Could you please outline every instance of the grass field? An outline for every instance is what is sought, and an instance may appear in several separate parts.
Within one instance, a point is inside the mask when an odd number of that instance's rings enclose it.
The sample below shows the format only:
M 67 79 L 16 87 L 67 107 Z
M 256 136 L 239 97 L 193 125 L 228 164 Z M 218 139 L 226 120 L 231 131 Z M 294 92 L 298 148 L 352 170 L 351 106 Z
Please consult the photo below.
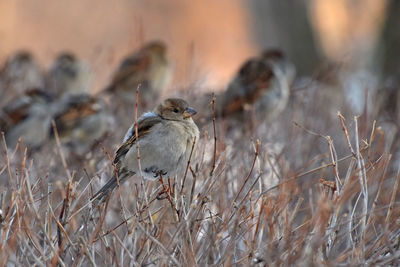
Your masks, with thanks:
M 345 266 L 365 265 L 398 266 L 400 262 L 400 206 L 398 190 L 400 180 L 398 155 L 400 147 L 396 125 L 377 117 L 379 106 L 365 104 L 361 113 L 356 116 L 351 103 L 346 102 L 346 88 L 330 87 L 316 83 L 309 83 L 293 92 L 289 104 L 285 111 L 274 120 L 257 121 L 250 111 L 239 118 L 228 120 L 217 119 L 201 127 L 202 136 L 184 174 L 178 177 L 151 182 L 136 176 L 116 190 L 108 201 L 94 208 L 89 199 L 113 173 L 112 156 L 127 127 L 116 127 L 84 157 L 78 158 L 71 155 L 55 141 L 49 142 L 38 152 L 27 152 L 21 144 L 7 148 L 3 137 L 1 141 L 0 169 L 1 187 L 0 266 L 152 266 L 289 266 Z M 213 102 L 210 98 L 207 105 L 195 107 L 202 114 L 211 114 Z

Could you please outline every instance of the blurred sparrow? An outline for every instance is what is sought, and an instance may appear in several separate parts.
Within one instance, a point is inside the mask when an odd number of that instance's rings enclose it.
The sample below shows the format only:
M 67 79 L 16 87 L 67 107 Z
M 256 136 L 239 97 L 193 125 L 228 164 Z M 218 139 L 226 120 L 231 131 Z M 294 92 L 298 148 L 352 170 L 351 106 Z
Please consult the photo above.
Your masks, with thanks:
M 134 103 L 137 88 L 139 84 L 141 85 L 140 98 L 144 101 L 146 105 L 153 104 L 154 100 L 159 96 L 161 92 L 167 85 L 170 80 L 171 72 L 171 66 L 167 57 L 167 47 L 162 41 L 154 41 L 147 44 L 138 51 L 133 53 L 124 59 L 115 73 L 113 77 L 110 85 L 106 88 L 105 92 L 114 93 L 129 101 L 130 103 Z
M 18 95 L 19 96 L 23 95 L 25 91 L 36 88 L 44 88 L 44 79 L 42 71 L 39 65 L 34 58 L 28 51 L 22 51 L 15 54 L 8 59 L 2 71 L 2 86 L 4 91 L 2 94 L 1 104 L 8 103 L 11 99 L 15 99 Z
M 162 175 L 172 176 L 184 171 L 189 159 L 193 143 L 199 139 L 199 132 L 198 128 L 191 118 L 197 113 L 193 108 L 189 107 L 186 101 L 179 99 L 170 98 L 165 100 L 152 112 L 148 112 L 142 115 L 138 120 L 138 142 L 137 142 L 134 125 L 132 125 L 126 134 L 122 144 L 117 151 L 114 160 L 119 183 L 123 183 L 126 179 L 136 174 L 142 174 L 145 179 L 154 180 L 158 178 Z M 117 186 L 117 180 L 115 175 L 93 196 L 92 200 L 101 200 Z M 138 148 L 139 146 L 140 162 L 138 162 Z M 141 171 L 139 169 L 138 164 L 140 163 Z
M 289 96 L 289 90 L 295 76 L 295 68 L 293 64 L 285 58 L 282 52 L 278 50 L 267 50 L 259 57 L 248 60 L 240 69 L 233 81 L 229 85 L 222 97 L 222 116 L 229 116 L 242 111 L 252 105 L 255 109 L 257 114 L 261 117 L 267 116 L 271 119 L 285 109 Z
M 25 92 L 25 94 L 9 104 L 0 111 L 0 125 L 1 131 L 5 132 L 6 141 L 9 147 L 15 146 L 19 138 L 21 138 L 22 142 L 30 148 L 35 149 L 39 148 L 48 137 L 48 128 L 50 127 L 51 117 L 51 112 L 49 109 L 51 98 L 48 94 L 41 90 L 37 89 L 33 89 Z
M 64 52 L 59 55 L 56 59 L 47 75 L 46 80 L 47 86 L 51 92 L 55 94 L 57 98 L 70 95 L 76 94 L 87 93 L 90 88 L 92 83 L 93 73 L 89 65 L 82 61 L 77 58 L 71 53 Z
M 84 94 L 76 94 L 63 99 L 58 105 L 58 111 L 55 112 L 54 119 L 61 144 L 68 148 L 72 152 L 80 156 L 89 151 L 93 144 L 101 138 L 109 129 L 113 119 L 107 110 L 104 102 L 100 99 Z M 51 127 L 51 136 L 55 136 L 53 130 Z

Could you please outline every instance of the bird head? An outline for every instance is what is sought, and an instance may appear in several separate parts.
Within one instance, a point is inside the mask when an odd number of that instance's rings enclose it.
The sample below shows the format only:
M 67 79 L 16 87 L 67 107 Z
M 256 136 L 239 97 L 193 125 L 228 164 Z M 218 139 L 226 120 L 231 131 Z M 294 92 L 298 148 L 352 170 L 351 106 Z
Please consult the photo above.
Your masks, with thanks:
M 20 64 L 29 63 L 33 61 L 34 60 L 33 57 L 31 53 L 27 51 L 18 51 L 14 56 L 9 59 L 8 64 L 12 64 L 12 63 L 16 64 Z
M 62 52 L 64 53 L 59 54 L 55 61 L 54 66 L 53 64 L 53 69 L 58 69 L 58 71 L 62 71 L 64 75 L 66 75 L 74 79 L 77 75 L 78 70 L 77 69 L 77 60 L 75 56 L 71 53 L 67 52 Z
M 189 119 L 197 113 L 196 109 L 191 108 L 185 100 L 176 98 L 170 98 L 165 100 L 157 107 L 155 112 L 159 115 L 165 119 L 170 120 L 176 120 L 181 121 Z
M 21 79 L 26 79 L 25 75 L 27 71 L 34 69 L 40 69 L 40 68 L 37 64 L 35 59 L 31 53 L 23 50 L 16 53 L 10 57 L 8 59 L 5 65 L 4 64 L 4 69 L 5 75 L 10 77 L 19 73 L 21 77 L 17 77 Z
M 147 52 L 154 56 L 165 57 L 166 57 L 167 49 L 167 47 L 165 43 L 161 41 L 154 41 L 150 42 L 143 47 L 143 51 Z
M 274 49 L 267 49 L 262 52 L 261 56 L 263 59 L 270 60 L 282 60 L 286 58 L 284 52 L 276 48 L 272 48 Z

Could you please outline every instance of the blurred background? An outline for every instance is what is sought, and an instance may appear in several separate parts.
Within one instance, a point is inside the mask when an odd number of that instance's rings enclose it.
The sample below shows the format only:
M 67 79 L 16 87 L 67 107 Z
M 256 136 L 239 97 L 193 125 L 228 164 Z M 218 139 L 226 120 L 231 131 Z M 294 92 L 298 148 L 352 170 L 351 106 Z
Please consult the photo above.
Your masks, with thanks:
M 103 90 L 119 75 L 136 78 L 151 87 L 169 80 L 146 65 L 150 57 L 165 50 L 156 45 L 155 52 L 140 51 L 122 64 L 129 69 L 117 70 L 123 59 L 150 41 L 161 40 L 166 43 L 173 71 L 172 80 L 156 97 L 145 98 L 146 89 L 142 90 L 138 110 L 139 114 L 156 106 L 160 98 L 174 96 L 185 98 L 198 112 L 194 119 L 201 131 L 198 153 L 191 162 L 192 188 L 181 186 L 179 207 L 191 208 L 199 195 L 203 204 L 209 202 L 203 212 L 190 212 L 193 227 L 209 234 L 209 238 L 193 235 L 198 250 L 193 254 L 193 247 L 182 249 L 189 259 L 201 259 L 197 265 L 221 265 L 220 249 L 226 250 L 225 258 L 231 263 L 231 253 L 238 253 L 235 260 L 251 259 L 256 239 L 260 251 L 277 258 L 292 265 L 357 265 L 388 266 L 390 261 L 377 262 L 387 256 L 399 267 L 400 227 L 399 175 L 400 156 L 400 0 L 170 0 L 166 1 L 146 0 L 74 0 L 64 1 L 42 0 L 0 0 L 0 130 L 5 132 L 0 149 L 0 211 L 6 211 L 5 193 L 23 200 L 17 215 L 26 213 L 25 207 L 32 206 L 22 186 L 21 193 L 15 189 L 31 176 L 43 219 L 50 220 L 42 225 L 36 223 L 32 214 L 30 233 L 43 241 L 42 229 L 56 223 L 49 214 L 49 207 L 62 217 L 67 193 L 71 182 L 76 183 L 76 196 L 71 211 L 89 198 L 92 190 L 99 188 L 115 171 L 112 159 L 133 119 L 136 90 L 129 90 L 133 99 L 118 94 L 118 78 L 114 91 Z M 29 84 L 29 89 L 51 88 L 53 78 L 55 88 L 67 93 L 54 96 L 38 90 L 16 92 L 20 81 L 31 78 L 18 63 L 8 68 L 6 63 L 16 52 L 25 50 L 32 54 L 40 67 L 38 85 Z M 156 183 L 150 183 L 132 194 L 132 186 L 121 188 L 123 198 L 129 201 L 130 213 L 144 215 L 136 202 L 147 194 L 158 198 Z M 168 248 L 171 244 L 169 235 L 187 228 L 164 219 L 162 211 L 154 230 L 160 229 L 159 241 Z M 28 243 L 22 237 L 0 253 L 0 266 L 15 251 L 24 262 L 28 252 L 38 248 L 26 249 Z M 70 225 L 81 229 L 69 235 L 76 244 L 91 244 L 93 240 L 77 215 Z M 153 254 L 153 246 L 140 241 L 146 249 L 132 249 L 143 254 L 143 265 L 157 264 L 151 257 L 165 256 L 165 252 Z M 59 240 L 59 251 L 65 248 L 66 266 L 85 254 Z M 22 230 L 20 236 L 25 236 L 29 227 L 5 213 L 9 221 L 3 221 L 0 213 L 0 237 L 3 225 Z M 124 225 L 119 201 L 114 201 L 107 224 Z M 262 213 L 265 204 L 264 231 L 272 233 L 267 242 L 263 232 L 256 238 L 260 221 L 246 216 L 256 210 Z M 102 247 L 96 257 L 113 257 L 126 249 L 122 243 L 122 248 L 111 250 Z M 331 255 L 321 256 L 333 233 L 338 234 Z M 225 218 L 208 228 L 196 227 L 214 217 Z M 75 64 L 74 56 L 89 63 L 94 73 L 93 80 L 84 64 Z M 48 259 L 57 259 L 44 240 L 42 245 Z M 271 59 L 262 58 L 261 51 L 274 48 Z M 357 232 L 368 209 L 368 226 Z M 64 58 L 52 69 L 55 58 L 65 51 Z M 252 236 L 236 234 L 237 224 Z M 137 81 L 119 88 L 137 89 Z M 164 209 L 176 212 L 164 198 Z M 242 246 L 252 239 L 252 248 L 247 251 Z M 16 95 L 17 103 L 12 102 L 6 90 Z M 187 245 L 186 233 L 176 235 Z M 23 146 L 24 142 L 31 147 L 27 157 Z M 244 195 L 238 207 L 247 207 L 235 209 L 239 195 Z M 5 79 L 7 68 L 15 76 Z M 234 234 L 227 238 L 227 229 L 235 229 Z M 157 60 L 155 66 L 170 70 Z M 91 93 L 65 89 L 89 89 Z M 214 108 L 210 92 L 216 92 Z M 274 236 L 281 231 L 291 237 Z M 311 263 L 308 256 L 319 258 Z M 30 176 L 25 176 L 25 165 Z M 121 235 L 121 240 L 131 240 Z M 190 191 L 191 198 L 184 197 Z M 181 264 L 191 266 L 194 262 Z
M 2 19 L 0 26 L 0 61 L 2 65 L 15 53 L 22 50 L 31 52 L 44 71 L 48 71 L 59 54 L 66 51 L 89 63 L 94 72 L 93 82 L 89 89 L 92 94 L 102 91 L 109 84 L 121 61 L 128 55 L 152 40 L 162 40 L 168 45 L 168 55 L 173 67 L 172 81 L 161 97 L 173 95 L 186 98 L 200 111 L 199 118 L 209 116 L 209 95 L 202 92 L 223 92 L 246 60 L 258 56 L 264 49 L 279 48 L 296 67 L 296 78 L 290 89 L 291 100 L 283 121 L 311 121 L 309 126 L 322 133 L 335 136 L 330 130 L 338 110 L 348 118 L 360 114 L 365 130 L 375 119 L 385 130 L 389 145 L 400 136 L 400 113 L 398 88 L 400 75 L 400 38 L 398 29 L 400 25 L 400 2 L 393 0 L 306 0 L 292 1 L 254 0 L 186 1 L 182 0 L 160 1 L 121 0 L 115 3 L 104 0 L 73 1 L 60 1 L 42 0 L 25 2 L 20 0 L 0 0 L 0 15 Z M 132 117 L 120 114 L 115 117 L 128 117 L 129 124 Z M 127 114 L 132 114 L 131 100 Z M 277 135 L 283 129 L 287 129 L 291 125 L 284 125 Z M 157 103 L 152 103 L 146 109 L 153 107 Z M 118 141 L 122 133 L 116 135 Z
M 390 35 L 390 24 L 394 30 L 399 22 L 388 23 L 391 19 L 396 20 L 396 1 L 356 0 L 318 0 L 300 1 L 228 0 L 214 1 L 210 0 L 194 1 L 175 0 L 167 1 L 147 1 L 121 0 L 111 3 L 105 0 L 71 1 L 62 1 L 40 0 L 36 1 L 8 0 L 0 0 L 0 15 L 2 19 L 0 26 L 0 59 L 3 63 L 8 56 L 20 49 L 30 50 L 45 67 L 49 67 L 54 57 L 61 51 L 71 51 L 90 62 L 96 74 L 93 90 L 98 91 L 106 85 L 119 61 L 127 54 L 138 48 L 147 40 L 162 39 L 169 45 L 169 54 L 174 63 L 174 79 L 170 86 L 177 88 L 182 88 L 193 82 L 200 83 L 209 90 L 218 90 L 227 84 L 244 60 L 255 55 L 262 49 L 272 47 L 281 47 L 296 64 L 298 74 L 310 75 L 326 60 L 351 63 L 352 69 L 366 69 L 370 71 L 378 71 L 385 60 L 378 51 L 379 44 L 392 41 Z M 393 53 L 385 56 L 393 59 Z M 378 54 L 382 60 L 377 62 Z

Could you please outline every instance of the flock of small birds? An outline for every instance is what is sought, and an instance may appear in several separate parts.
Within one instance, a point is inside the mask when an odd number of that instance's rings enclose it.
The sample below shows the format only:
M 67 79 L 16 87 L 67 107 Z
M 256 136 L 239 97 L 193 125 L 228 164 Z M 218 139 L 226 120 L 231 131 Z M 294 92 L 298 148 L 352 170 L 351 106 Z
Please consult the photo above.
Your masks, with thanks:
M 14 147 L 19 140 L 32 151 L 39 149 L 47 141 L 56 135 L 51 122 L 54 120 L 60 142 L 74 154 L 79 155 L 85 154 L 97 140 L 101 139 L 110 128 L 114 119 L 113 113 L 119 114 L 119 110 L 123 110 L 122 105 L 135 103 L 136 87 L 141 84 L 141 102 L 150 104 L 167 85 L 171 70 L 166 54 L 166 46 L 161 42 L 151 42 L 139 50 L 126 57 L 117 69 L 110 83 L 105 90 L 96 95 L 90 93 L 93 77 L 93 72 L 89 65 L 71 53 L 62 53 L 57 57 L 49 70 L 45 74 L 39 65 L 31 54 L 27 52 L 20 52 L 9 58 L 2 69 L 0 83 L 1 101 L 0 126 L 5 135 L 7 147 Z M 119 103 L 111 107 L 104 99 L 111 95 L 113 103 Z
M 117 120 L 119 127 L 127 129 L 132 122 L 133 114 L 126 114 L 127 110 L 131 111 L 136 101 L 137 88 L 140 87 L 139 105 L 147 109 L 154 109 L 153 113 L 161 117 L 159 106 L 174 108 L 180 112 L 182 120 L 190 119 L 196 112 L 186 115 L 189 102 L 197 109 L 204 110 L 211 99 L 209 94 L 198 95 L 177 104 L 180 108 L 171 105 L 171 99 L 160 101 L 160 96 L 164 94 L 173 74 L 165 43 L 161 41 L 153 41 L 145 44 L 142 48 L 127 55 L 116 69 L 109 84 L 97 94 L 91 94 L 93 72 L 89 65 L 71 53 L 62 53 L 57 57 L 49 70 L 44 72 L 30 52 L 19 52 L 9 58 L 2 68 L 0 78 L 0 130 L 4 132 L 7 148 L 14 148 L 19 141 L 32 152 L 39 150 L 46 142 L 57 137 L 64 148 L 74 155 L 82 156 L 89 152 L 97 142 L 106 136 L 112 130 Z M 253 110 L 259 119 L 273 118 L 283 111 L 288 103 L 290 88 L 295 76 L 295 67 L 280 50 L 264 50 L 259 56 L 249 59 L 241 66 L 233 79 L 217 97 L 214 116 L 219 116 L 227 120 L 237 118 L 245 111 Z M 132 126 L 127 134 L 132 138 L 126 138 L 118 151 L 129 141 L 131 147 L 134 141 Z M 210 122 L 212 118 L 194 118 L 198 126 Z M 141 123 L 150 129 L 156 123 L 154 117 L 150 116 L 151 123 Z M 158 169 L 150 171 L 159 173 L 165 171 Z M 136 172 L 136 167 L 128 173 Z M 147 133 L 148 129 L 142 131 Z
M 118 116 L 124 104 L 134 106 L 137 87 L 140 85 L 140 106 L 150 109 L 159 103 L 159 97 L 171 81 L 172 71 L 170 61 L 167 56 L 167 47 L 162 41 L 153 41 L 126 57 L 116 69 L 111 81 L 104 90 L 95 95 L 90 93 L 93 76 L 90 66 L 70 53 L 63 53 L 58 56 L 48 71 L 44 72 L 29 52 L 19 52 L 9 58 L 2 68 L 0 79 L 0 126 L 5 135 L 8 147 L 14 147 L 19 139 L 28 147 L 33 150 L 40 148 L 48 139 L 54 137 L 54 130 L 50 122 L 54 120 L 61 143 L 79 155 L 88 151 L 93 143 L 98 140 L 110 129 L 114 116 Z M 233 80 L 227 85 L 226 90 L 217 97 L 216 116 L 232 117 L 253 107 L 260 117 L 274 117 L 284 109 L 288 101 L 290 88 L 295 76 L 295 67 L 279 50 L 267 50 L 259 56 L 250 59 L 242 65 Z M 113 98 L 114 107 L 103 100 L 106 94 Z M 205 99 L 209 102 L 211 97 L 197 96 L 196 99 Z

